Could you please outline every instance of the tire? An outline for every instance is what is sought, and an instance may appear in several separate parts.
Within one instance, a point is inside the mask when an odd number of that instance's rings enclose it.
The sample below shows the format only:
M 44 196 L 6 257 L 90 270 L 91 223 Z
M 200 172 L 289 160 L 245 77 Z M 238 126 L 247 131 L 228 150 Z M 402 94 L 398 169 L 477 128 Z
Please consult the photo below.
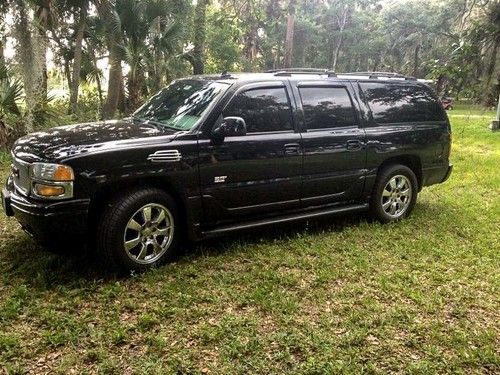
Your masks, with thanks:
M 98 254 L 102 256 L 109 267 L 117 271 L 135 271 L 140 272 L 160 265 L 175 255 L 181 238 L 181 229 L 177 206 L 174 199 L 161 189 L 153 188 L 142 188 L 124 192 L 107 204 L 101 216 L 97 229 L 96 242 Z
M 405 218 L 410 215 L 416 203 L 418 192 L 418 184 L 417 179 L 413 171 L 409 168 L 403 165 L 389 165 L 380 170 L 375 183 L 370 200 L 370 210 L 373 216 L 382 223 L 388 223 L 398 221 Z

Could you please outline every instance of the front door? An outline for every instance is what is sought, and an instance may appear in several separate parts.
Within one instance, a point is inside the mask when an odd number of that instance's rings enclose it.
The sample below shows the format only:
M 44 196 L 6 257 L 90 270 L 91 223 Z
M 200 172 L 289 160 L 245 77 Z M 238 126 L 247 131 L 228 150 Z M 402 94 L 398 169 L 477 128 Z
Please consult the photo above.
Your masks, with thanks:
M 246 220 L 266 213 L 300 207 L 301 174 L 302 158 L 300 145 L 301 135 L 294 127 L 291 100 L 285 84 L 280 82 L 273 82 L 245 86 L 237 91 L 222 112 L 222 117 L 238 116 L 245 120 L 247 131 L 245 136 L 226 137 L 222 142 L 206 139 L 199 139 L 200 159 L 200 179 L 203 198 L 205 223 L 215 223 L 228 220 Z
M 302 206 L 310 206 L 341 202 L 345 202 L 359 198 L 363 190 L 364 184 L 366 157 L 365 132 L 361 127 L 347 85 L 339 84 L 298 84 L 297 89 L 304 116 L 305 128 L 302 137 L 304 157 L 303 173 Z

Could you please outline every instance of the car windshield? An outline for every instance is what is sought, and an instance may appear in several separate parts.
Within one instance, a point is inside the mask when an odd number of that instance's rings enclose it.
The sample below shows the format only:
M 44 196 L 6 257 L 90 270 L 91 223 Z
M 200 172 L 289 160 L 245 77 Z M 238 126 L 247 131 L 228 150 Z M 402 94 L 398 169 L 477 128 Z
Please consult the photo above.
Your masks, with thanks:
M 181 130 L 190 130 L 204 114 L 211 102 L 221 94 L 230 86 L 226 83 L 202 80 L 190 79 L 175 81 L 152 97 L 133 114 L 133 118 L 142 122 L 146 122 Z

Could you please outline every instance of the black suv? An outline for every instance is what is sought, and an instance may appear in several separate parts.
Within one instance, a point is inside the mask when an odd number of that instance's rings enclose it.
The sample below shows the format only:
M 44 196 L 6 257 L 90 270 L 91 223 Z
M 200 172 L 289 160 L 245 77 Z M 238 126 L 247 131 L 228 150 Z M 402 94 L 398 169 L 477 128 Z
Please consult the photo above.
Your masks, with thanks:
M 396 221 L 409 215 L 423 186 L 444 182 L 452 172 L 449 162 L 451 136 L 449 121 L 436 96 L 427 85 L 413 78 L 387 73 L 358 73 L 336 74 L 325 71 L 285 71 L 263 73 L 223 74 L 219 76 L 196 76 L 175 81 L 150 99 L 128 119 L 59 127 L 27 135 L 16 142 L 12 151 L 12 172 L 2 193 L 2 202 L 7 215 L 16 217 L 24 229 L 43 244 L 72 246 L 83 241 L 92 242 L 110 265 L 129 270 L 146 269 L 171 257 L 185 234 L 192 241 L 247 228 L 327 215 L 369 210 L 382 222 Z

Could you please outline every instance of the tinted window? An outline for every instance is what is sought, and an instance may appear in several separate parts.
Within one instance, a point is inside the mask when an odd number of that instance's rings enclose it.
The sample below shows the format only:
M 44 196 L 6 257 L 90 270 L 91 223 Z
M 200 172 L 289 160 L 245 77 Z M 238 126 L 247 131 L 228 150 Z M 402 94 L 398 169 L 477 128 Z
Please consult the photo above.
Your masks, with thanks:
M 263 89 L 252 89 L 241 93 L 236 96 L 226 108 L 223 113 L 224 117 L 233 116 L 241 117 L 245 120 L 247 128 L 247 132 L 264 132 L 290 130 L 294 127 L 292 126 L 291 107 L 285 88 L 265 88 Z
M 355 116 L 351 101 L 348 93 L 345 88 L 337 87 L 305 87 L 299 89 L 305 116 L 306 125 L 308 129 L 318 129 L 348 126 L 356 124 Z
M 372 111 L 374 121 L 378 123 L 396 123 L 407 122 L 430 121 L 441 121 L 445 119 L 444 113 L 439 103 L 433 96 L 430 89 L 424 86 L 416 85 L 408 85 L 381 83 L 359 83 L 362 89 Z

